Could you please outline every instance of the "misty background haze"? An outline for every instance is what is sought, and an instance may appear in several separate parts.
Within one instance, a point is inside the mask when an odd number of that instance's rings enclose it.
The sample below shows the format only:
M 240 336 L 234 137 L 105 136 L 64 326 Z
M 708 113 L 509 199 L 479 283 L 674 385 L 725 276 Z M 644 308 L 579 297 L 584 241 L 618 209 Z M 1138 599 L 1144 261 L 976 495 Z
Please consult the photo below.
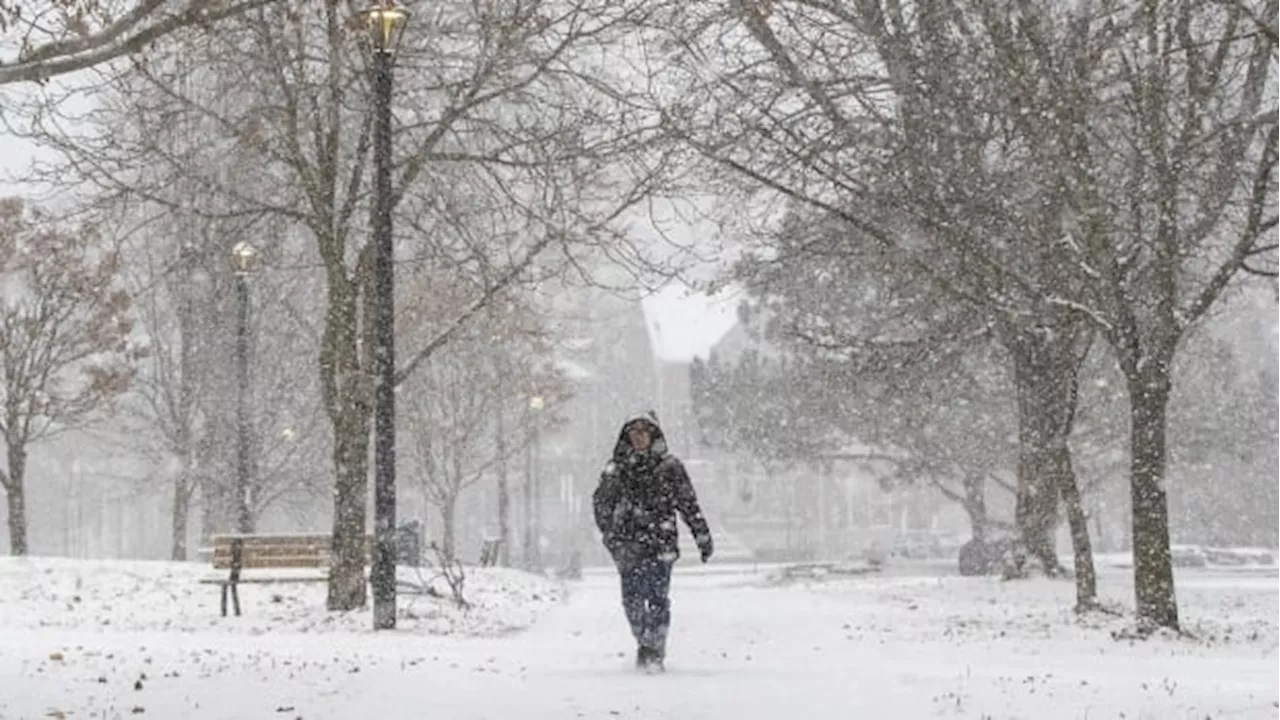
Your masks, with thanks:
M 822 462 L 793 459 L 765 468 L 753 462 L 749 448 L 710 447 L 702 441 L 690 395 L 690 369 L 694 358 L 731 363 L 765 345 L 737 315 L 745 294 L 734 288 L 708 300 L 677 283 L 643 299 L 588 289 L 552 291 L 547 313 L 557 347 L 550 357 L 563 368 L 570 397 L 552 410 L 561 420 L 546 436 L 537 471 L 545 478 L 543 544 L 560 554 L 568 547 L 595 552 L 588 497 L 627 407 L 654 408 L 664 422 L 673 450 L 686 460 L 714 527 L 761 558 L 792 559 L 860 554 L 872 544 L 952 557 L 970 529 L 961 506 L 927 481 L 887 482 L 892 473 L 869 459 L 839 462 L 823 471 Z M 1181 369 L 1170 471 L 1171 531 L 1176 543 L 1274 546 L 1277 542 L 1276 423 L 1277 331 L 1273 290 L 1265 286 L 1237 291 L 1191 341 Z M 28 467 L 31 554 L 89 558 L 168 559 L 171 555 L 174 460 L 143 451 L 146 427 L 130 428 L 130 416 L 123 409 L 36 446 Z M 1128 550 L 1127 457 L 1122 434 L 1097 429 L 1079 462 L 1099 552 Z M 262 532 L 327 528 L 331 511 L 328 455 L 314 449 L 287 454 L 267 472 L 289 477 L 256 519 Z M 496 503 L 491 482 L 481 481 L 463 491 L 458 552 L 477 557 L 482 540 L 496 533 Z M 1100 369 L 1085 378 L 1081 415 L 1121 427 L 1114 379 Z M 323 429 L 302 413 L 283 419 L 257 417 L 255 425 L 278 427 L 272 444 L 310 443 L 323 448 Z M 410 473 L 402 473 L 401 518 L 423 520 L 428 537 L 440 531 L 437 513 L 415 490 Z M 202 509 L 209 501 L 197 492 L 187 547 L 228 528 Z M 231 482 L 233 443 L 209 446 L 208 483 Z M 303 378 L 313 372 L 314 359 L 303 343 L 300 353 L 274 355 L 271 365 Z M 1011 522 L 1013 496 L 996 486 L 989 501 L 993 513 Z M 920 407 L 925 414 L 986 413 L 988 408 Z M 524 482 L 528 457 L 513 459 L 513 481 Z M 769 406 L 770 391 L 762 389 L 742 400 Z M 1059 528 L 1059 549 L 1070 551 L 1065 528 Z M 7 525 L 1 525 L 0 550 L 8 551 Z M 1011 482 L 1012 466 L 995 468 Z M 259 291 L 256 297 L 269 306 L 273 299 Z

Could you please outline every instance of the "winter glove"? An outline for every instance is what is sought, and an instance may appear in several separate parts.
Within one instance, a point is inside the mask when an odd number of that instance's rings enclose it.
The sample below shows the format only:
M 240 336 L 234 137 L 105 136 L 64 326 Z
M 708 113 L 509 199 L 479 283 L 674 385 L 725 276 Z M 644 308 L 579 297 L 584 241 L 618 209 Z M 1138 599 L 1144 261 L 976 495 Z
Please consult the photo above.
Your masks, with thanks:
M 704 564 L 710 559 L 713 553 L 713 542 L 710 535 L 703 535 L 695 538 L 695 540 L 700 552 L 701 560 Z

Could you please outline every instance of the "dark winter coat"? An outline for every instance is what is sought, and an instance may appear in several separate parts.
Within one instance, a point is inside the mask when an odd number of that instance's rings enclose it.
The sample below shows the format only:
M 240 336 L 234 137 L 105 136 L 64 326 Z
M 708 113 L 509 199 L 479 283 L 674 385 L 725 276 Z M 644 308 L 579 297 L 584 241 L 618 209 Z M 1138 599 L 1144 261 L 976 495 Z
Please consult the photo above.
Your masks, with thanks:
M 680 514 L 705 558 L 710 555 L 712 544 L 711 535 L 690 479 L 682 463 L 668 452 L 664 436 L 654 416 L 650 414 L 630 418 L 622 427 L 612 457 L 605 467 L 593 496 L 595 522 L 611 555 L 618 563 L 628 563 L 651 558 L 661 558 L 673 561 L 679 556 L 676 512 Z M 652 444 L 649 450 L 641 452 L 632 449 L 628 436 L 629 429 L 638 421 L 649 424 Z

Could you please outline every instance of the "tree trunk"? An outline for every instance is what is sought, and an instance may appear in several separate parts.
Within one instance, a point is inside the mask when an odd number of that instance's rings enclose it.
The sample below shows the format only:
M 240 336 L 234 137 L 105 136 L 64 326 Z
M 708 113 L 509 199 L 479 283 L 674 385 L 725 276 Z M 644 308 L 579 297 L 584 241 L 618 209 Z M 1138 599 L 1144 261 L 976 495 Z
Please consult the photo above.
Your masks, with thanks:
M 187 540 L 191 493 L 191 478 L 189 472 L 185 467 L 175 480 L 171 522 L 171 561 L 185 562 L 188 558 Z
M 25 449 L 19 444 L 10 444 L 8 451 L 8 481 L 5 486 L 7 491 L 8 525 L 10 540 L 10 551 L 12 556 L 26 556 L 29 551 L 27 533 L 27 520 L 25 508 L 25 468 L 27 457 Z
M 1078 397 L 1078 375 L 1091 342 L 1091 333 L 1081 321 L 1066 320 L 1049 327 L 1015 332 L 1006 344 L 1013 358 L 1019 417 L 1019 447 L 1016 521 L 1021 540 L 1012 567 L 1006 569 L 1006 577 L 1023 576 L 1025 553 L 1029 552 L 1038 559 L 1046 574 L 1053 576 L 1063 573 L 1054 548 L 1053 533 L 1057 520 L 1059 496 L 1066 500 L 1073 547 L 1078 608 L 1085 609 L 1096 604 L 1096 581 L 1087 524 L 1071 459 L 1069 440 L 1073 428 Z
M 335 479 L 332 551 L 328 590 L 327 606 L 329 610 L 348 611 L 363 608 L 368 600 L 365 575 L 367 544 L 366 539 L 369 441 L 370 433 L 368 415 L 359 408 L 354 408 L 341 415 L 335 423 L 334 456 L 336 475 Z
M 455 492 L 444 498 L 440 506 L 442 526 L 441 541 L 441 550 L 444 560 L 451 563 L 456 560 L 456 513 L 457 493 Z
M 510 517 L 511 505 L 507 459 L 508 450 L 503 409 L 500 402 L 495 415 L 497 463 L 497 493 L 499 534 L 498 563 L 505 568 L 510 566 L 510 555 L 509 550 L 511 539 Z
M 1167 498 L 1165 486 L 1167 451 L 1167 408 L 1170 392 L 1170 378 L 1160 362 L 1150 362 L 1151 370 L 1128 380 L 1131 414 L 1131 471 L 1132 539 L 1136 604 L 1138 617 L 1161 627 L 1178 629 L 1179 622 L 1170 549 Z
M 1063 572 L 1055 551 L 1052 535 L 1057 521 L 1059 491 L 1053 470 L 1064 465 L 1061 455 L 1068 453 L 1067 440 L 1070 433 L 1070 414 L 1062 411 L 1071 398 L 1070 383 L 1064 381 L 1063 372 L 1075 372 L 1055 351 L 1050 333 L 1031 331 L 1020 335 L 1017 341 L 1008 345 L 1013 359 L 1019 426 L 1015 520 L 1019 541 L 1013 566 L 1007 569 L 1007 577 L 1025 577 L 1025 558 L 1029 554 L 1039 561 L 1046 575 L 1055 576 Z
M 1068 465 L 1058 473 L 1059 487 L 1066 510 L 1072 539 L 1075 580 L 1077 596 L 1076 612 L 1081 612 L 1097 606 L 1097 588 L 1088 523 L 1078 483 L 1070 465 L 1071 461 L 1070 453 L 1063 453 L 1061 460 Z
M 958 495 L 940 485 L 949 498 L 959 501 L 968 516 L 971 526 L 971 539 L 961 547 L 958 556 L 958 568 L 961 575 L 968 576 L 987 575 L 994 568 L 1000 567 L 1001 554 L 997 552 L 998 547 L 989 546 L 988 533 L 989 521 L 985 498 L 985 475 L 977 473 L 968 473 L 963 478 L 964 496 Z
M 966 475 L 963 480 L 963 484 L 965 493 L 963 506 L 970 520 L 972 540 L 979 545 L 985 545 L 987 538 L 988 515 L 985 500 L 985 476 L 976 473 Z
M 534 509 L 536 500 L 534 487 L 536 470 L 534 448 L 537 441 L 537 434 L 531 434 L 525 457 L 526 472 L 522 490 L 524 535 L 523 540 L 523 555 L 522 560 L 526 570 L 535 571 L 539 563 L 536 530 L 536 523 Z M 532 429 L 533 418 L 529 417 Z
M 369 548 L 366 538 L 373 389 L 367 363 L 361 363 L 372 347 L 372 305 L 367 296 L 361 293 L 361 285 L 349 279 L 339 257 L 326 257 L 328 295 L 320 358 L 320 379 L 325 408 L 333 429 L 333 458 L 335 474 L 332 549 L 328 585 L 327 608 L 336 611 L 349 611 L 364 607 L 367 601 L 365 570 Z M 368 274 L 363 254 L 357 277 L 363 280 Z M 360 333 L 362 308 L 366 333 L 362 349 Z M 330 249 L 341 245 L 323 244 Z
M 530 514 L 532 543 L 530 547 L 531 557 L 530 567 L 537 572 L 541 573 L 543 566 L 542 548 L 543 528 L 542 508 L 543 500 L 543 477 L 540 418 L 539 414 L 535 412 L 532 418 L 532 429 L 533 435 L 530 448 L 531 478 L 531 488 L 530 492 L 531 506 Z

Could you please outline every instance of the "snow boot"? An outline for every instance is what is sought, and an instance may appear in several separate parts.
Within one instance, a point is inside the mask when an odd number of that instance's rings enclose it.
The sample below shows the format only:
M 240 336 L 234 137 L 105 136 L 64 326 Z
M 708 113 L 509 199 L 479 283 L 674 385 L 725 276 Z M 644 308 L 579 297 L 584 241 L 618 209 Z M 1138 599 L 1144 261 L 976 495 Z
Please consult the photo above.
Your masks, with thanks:
M 662 652 L 658 649 L 645 646 L 640 646 L 637 651 L 636 660 L 636 668 L 641 671 L 650 674 L 660 673 L 664 671 L 664 658 Z

